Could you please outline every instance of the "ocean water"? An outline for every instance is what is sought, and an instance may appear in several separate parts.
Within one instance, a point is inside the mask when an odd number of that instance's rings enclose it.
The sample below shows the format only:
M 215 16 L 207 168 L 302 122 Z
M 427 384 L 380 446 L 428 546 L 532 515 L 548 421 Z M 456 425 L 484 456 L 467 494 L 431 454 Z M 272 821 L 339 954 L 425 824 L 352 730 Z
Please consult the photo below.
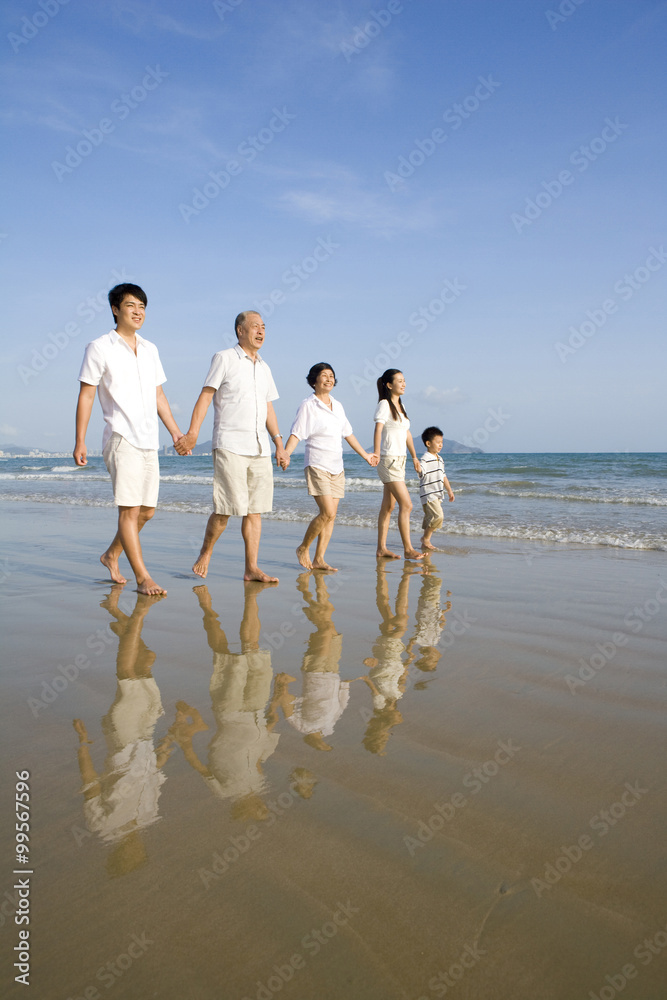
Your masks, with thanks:
M 447 473 L 456 495 L 455 503 L 445 502 L 445 524 L 434 540 L 443 542 L 447 536 L 469 536 L 522 540 L 528 543 L 558 543 L 667 551 L 667 453 L 543 454 L 516 454 L 444 455 Z M 87 467 L 77 468 L 69 458 L 0 458 L 0 500 L 6 502 L 33 502 L 112 507 L 110 481 L 101 457 L 90 458 Z M 208 514 L 211 510 L 212 469 L 210 456 L 173 457 L 160 457 L 161 477 L 160 507 L 167 510 Z M 354 453 L 345 453 L 346 495 L 339 507 L 339 523 L 375 530 L 382 486 L 375 472 Z M 303 473 L 303 455 L 295 455 L 287 472 L 275 471 L 274 512 L 267 518 L 307 522 L 315 513 L 314 501 L 307 495 Z M 420 529 L 421 511 L 418 495 L 418 482 L 408 462 L 408 483 L 415 505 L 413 520 L 415 530 Z

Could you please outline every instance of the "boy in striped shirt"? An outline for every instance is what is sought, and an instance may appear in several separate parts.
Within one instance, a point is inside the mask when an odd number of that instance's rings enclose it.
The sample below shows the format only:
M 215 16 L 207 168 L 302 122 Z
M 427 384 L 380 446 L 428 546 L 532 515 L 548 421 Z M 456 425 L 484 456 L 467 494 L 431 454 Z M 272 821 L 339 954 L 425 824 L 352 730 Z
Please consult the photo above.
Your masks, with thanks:
M 445 473 L 444 463 L 439 454 L 443 446 L 443 432 L 435 426 L 426 428 L 421 435 L 426 451 L 421 460 L 420 489 L 420 498 L 424 512 L 422 528 L 424 532 L 421 541 L 422 548 L 434 551 L 435 547 L 430 541 L 433 531 L 440 528 L 443 522 L 442 499 L 446 491 L 450 502 L 454 501 L 455 497 Z

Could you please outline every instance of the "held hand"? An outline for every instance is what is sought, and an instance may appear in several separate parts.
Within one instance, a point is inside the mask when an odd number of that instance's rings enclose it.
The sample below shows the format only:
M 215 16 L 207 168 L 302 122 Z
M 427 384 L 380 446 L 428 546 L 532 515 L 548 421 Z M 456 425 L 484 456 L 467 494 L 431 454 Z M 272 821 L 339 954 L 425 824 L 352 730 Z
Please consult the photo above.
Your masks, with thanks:
M 186 435 L 182 435 L 180 431 L 178 432 L 172 435 L 173 446 L 177 453 L 185 455 L 191 455 L 192 453 L 191 449 L 185 452 L 178 452 L 177 447 L 177 442 L 182 442 Z
M 284 471 L 287 469 L 290 463 L 290 457 L 286 451 L 282 444 L 277 444 L 276 447 L 275 457 L 277 466 L 279 467 Z
M 87 449 L 85 444 L 81 444 L 83 445 L 75 446 L 73 453 L 73 458 L 77 466 L 83 466 L 87 465 Z
M 192 454 L 192 449 L 196 442 L 196 438 L 188 432 L 187 434 L 181 436 L 181 437 L 174 441 L 174 448 L 179 455 L 183 456 Z
M 421 465 L 418 459 L 415 457 L 413 460 L 413 464 L 414 468 L 418 475 L 421 475 Z
M 366 460 L 371 467 L 376 467 L 379 462 L 379 457 L 376 453 L 366 454 Z

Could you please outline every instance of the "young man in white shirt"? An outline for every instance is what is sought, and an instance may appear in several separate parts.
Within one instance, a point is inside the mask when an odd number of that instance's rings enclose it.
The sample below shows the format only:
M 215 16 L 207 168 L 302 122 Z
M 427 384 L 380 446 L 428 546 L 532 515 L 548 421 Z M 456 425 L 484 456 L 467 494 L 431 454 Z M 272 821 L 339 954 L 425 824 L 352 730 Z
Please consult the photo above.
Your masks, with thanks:
M 245 310 L 236 317 L 235 327 L 238 344 L 213 356 L 205 384 L 194 407 L 189 430 L 175 446 L 179 454 L 187 454 L 195 446 L 202 423 L 213 399 L 215 414 L 213 436 L 214 484 L 214 511 L 209 517 L 200 554 L 193 567 L 193 573 L 205 578 L 213 550 L 231 515 L 241 516 L 245 555 L 244 581 L 277 582 L 277 578 L 268 576 L 257 566 L 261 529 L 261 513 L 271 512 L 273 500 L 273 477 L 269 437 L 274 441 L 276 464 L 286 470 L 290 460 L 284 448 L 272 402 L 278 395 L 269 367 L 258 355 L 265 339 L 265 326 L 260 313 Z
M 116 329 L 87 344 L 79 376 L 80 388 L 76 413 L 76 440 L 73 456 L 78 467 L 87 465 L 86 434 L 97 390 L 104 415 L 103 456 L 112 480 L 115 502 L 118 507 L 118 532 L 100 560 L 109 571 L 113 582 L 123 584 L 127 582 L 120 572 L 118 562 L 121 552 L 125 551 L 135 576 L 139 593 L 147 595 L 165 595 L 166 591 L 151 578 L 144 562 L 138 533 L 154 515 L 159 489 L 158 449 L 159 445 L 158 416 L 162 421 L 175 442 L 181 437 L 162 387 L 166 379 L 156 346 L 137 334 L 144 322 L 147 299 L 145 292 L 137 285 L 124 282 L 109 291 L 109 302 L 116 321 Z

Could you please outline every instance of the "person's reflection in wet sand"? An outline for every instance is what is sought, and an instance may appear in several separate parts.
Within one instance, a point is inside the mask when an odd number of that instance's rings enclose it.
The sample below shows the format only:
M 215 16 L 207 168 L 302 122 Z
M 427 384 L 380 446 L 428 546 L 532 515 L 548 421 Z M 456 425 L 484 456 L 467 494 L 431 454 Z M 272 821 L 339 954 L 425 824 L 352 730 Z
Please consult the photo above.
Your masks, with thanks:
M 332 620 L 334 607 L 330 600 L 324 574 L 315 574 L 316 598 L 312 596 L 309 587 L 311 572 L 299 574 L 296 587 L 302 595 L 305 603 L 304 613 L 316 628 L 309 638 L 302 665 L 303 695 L 297 696 L 288 694 L 288 685 L 294 679 L 282 674 L 285 692 L 280 703 L 286 719 L 301 734 L 308 745 L 319 751 L 331 751 L 333 747 L 323 739 L 332 735 L 336 724 L 349 702 L 350 681 L 342 681 L 339 674 L 340 661 L 342 650 L 342 635 L 338 633 Z
M 401 639 L 407 630 L 409 619 L 408 605 L 410 580 L 413 574 L 423 575 L 424 568 L 405 564 L 399 584 L 395 604 L 395 614 L 391 612 L 387 575 L 387 563 L 378 560 L 376 594 L 377 606 L 381 616 L 380 634 L 373 648 L 373 656 L 363 660 L 364 665 L 369 668 L 368 674 L 362 678 L 371 690 L 374 710 L 363 739 L 363 744 L 368 751 L 383 755 L 392 728 L 404 720 L 396 704 L 404 694 L 410 660 L 403 661 L 402 654 L 407 650 Z
M 270 651 L 259 649 L 260 623 L 256 596 L 271 583 L 247 582 L 244 586 L 244 610 L 240 630 L 241 652 L 231 652 L 217 613 L 212 609 L 211 597 L 206 584 L 193 588 L 203 614 L 203 622 L 209 646 L 213 652 L 213 670 L 210 686 L 211 699 L 217 727 L 208 747 L 207 765 L 202 763 L 193 749 L 189 727 L 205 724 L 196 710 L 182 701 L 177 704 L 177 719 L 169 734 L 183 749 L 187 760 L 204 779 L 213 794 L 220 798 L 233 800 L 232 817 L 248 821 L 269 819 L 270 812 L 261 796 L 266 787 L 262 766 L 275 750 L 280 734 L 273 732 L 277 719 L 267 718 L 265 712 L 271 700 L 271 684 L 273 677 Z M 187 724 L 188 716 L 194 721 Z
M 89 748 L 91 743 L 84 722 L 78 718 L 72 722 L 79 738 L 78 761 L 83 784 L 84 812 L 87 827 L 104 841 L 115 845 L 107 860 L 107 871 L 113 876 L 126 874 L 146 862 L 146 852 L 140 832 L 158 819 L 158 802 L 161 786 L 166 779 L 162 769 L 171 752 L 164 742 L 154 748 L 153 735 L 157 720 L 164 712 L 158 687 L 150 671 L 156 656 L 145 644 L 141 637 L 144 618 L 154 603 L 162 599 L 160 595 L 150 596 L 138 595 L 134 609 L 129 616 L 119 609 L 117 601 L 123 589 L 118 585 L 101 604 L 114 619 L 110 627 L 119 640 L 116 664 L 118 681 L 115 700 L 101 723 L 108 750 L 103 774 L 96 773 Z
M 437 648 L 443 630 L 446 624 L 446 612 L 452 608 L 449 599 L 442 607 L 440 595 L 443 581 L 429 566 L 424 573 L 415 616 L 416 622 L 416 630 L 407 647 L 410 661 L 414 660 L 414 666 L 424 673 L 434 672 L 443 653 Z M 422 690 L 427 686 L 422 680 L 414 685 L 415 689 Z M 418 647 L 419 657 L 415 659 L 414 646 Z M 447 597 L 452 592 L 447 591 Z

